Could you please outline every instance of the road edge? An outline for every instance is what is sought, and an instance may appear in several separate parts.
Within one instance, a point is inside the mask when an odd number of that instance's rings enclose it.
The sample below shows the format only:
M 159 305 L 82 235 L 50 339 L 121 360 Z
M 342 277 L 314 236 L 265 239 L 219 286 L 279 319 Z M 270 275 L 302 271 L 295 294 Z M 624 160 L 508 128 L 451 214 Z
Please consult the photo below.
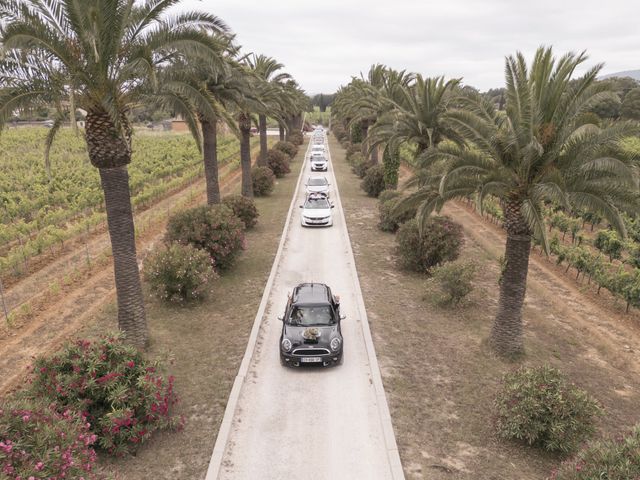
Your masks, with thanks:
M 246 349 L 232 387 L 218 432 L 205 478 L 205 480 L 217 480 L 220 472 L 224 455 L 231 431 L 233 420 L 238 404 L 241 390 L 254 354 L 259 333 L 273 285 L 284 247 L 292 217 L 293 210 L 297 200 L 301 179 L 304 173 L 308 153 L 311 143 L 310 139 L 301 161 L 300 171 L 285 222 L 278 247 L 256 316 L 248 340 Z
M 333 166 L 333 160 L 330 147 L 329 154 L 332 164 L 332 172 L 334 187 L 336 193 L 335 197 L 340 206 L 340 214 L 345 226 L 346 245 L 347 253 L 353 259 L 349 266 L 358 292 L 358 308 L 361 314 L 361 322 L 362 332 L 365 343 L 372 379 L 372 384 L 375 392 L 377 408 L 383 431 L 386 450 L 393 480 L 405 480 L 404 474 L 393 427 L 389 408 L 373 341 L 356 265 L 349 233 L 349 228 L 339 192 L 338 184 Z

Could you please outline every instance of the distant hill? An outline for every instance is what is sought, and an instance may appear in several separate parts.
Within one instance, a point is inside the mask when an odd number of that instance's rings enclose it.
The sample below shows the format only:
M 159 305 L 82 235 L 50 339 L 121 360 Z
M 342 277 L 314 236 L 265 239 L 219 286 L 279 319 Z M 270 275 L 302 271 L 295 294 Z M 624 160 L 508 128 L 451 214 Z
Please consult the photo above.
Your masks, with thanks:
M 622 71 L 604 75 L 600 78 L 604 79 L 614 77 L 630 77 L 636 80 L 640 81 L 640 70 L 632 70 L 628 71 Z

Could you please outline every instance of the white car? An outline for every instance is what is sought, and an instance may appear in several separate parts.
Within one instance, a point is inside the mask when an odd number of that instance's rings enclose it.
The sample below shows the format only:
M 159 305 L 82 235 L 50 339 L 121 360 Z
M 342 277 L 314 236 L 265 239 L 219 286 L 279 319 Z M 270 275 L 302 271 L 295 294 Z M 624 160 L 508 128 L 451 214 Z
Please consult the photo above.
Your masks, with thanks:
M 332 211 L 334 205 L 330 203 L 326 195 L 318 193 L 310 193 L 307 197 L 303 205 L 299 205 L 302 210 L 301 215 L 301 226 L 333 226 Z
M 330 184 L 325 176 L 315 176 L 313 177 L 309 177 L 305 185 L 307 195 L 312 194 L 323 194 L 329 197 L 329 188 Z
M 324 145 L 325 141 L 324 137 L 314 137 L 313 142 L 314 145 Z
M 325 156 L 315 156 L 311 158 L 311 170 L 314 171 L 325 171 L 325 173 L 328 169 L 328 162 Z
M 324 156 L 325 152 L 325 148 L 324 144 L 319 144 L 321 145 L 312 145 L 311 148 L 311 154 L 312 156 L 315 154 L 320 154 Z

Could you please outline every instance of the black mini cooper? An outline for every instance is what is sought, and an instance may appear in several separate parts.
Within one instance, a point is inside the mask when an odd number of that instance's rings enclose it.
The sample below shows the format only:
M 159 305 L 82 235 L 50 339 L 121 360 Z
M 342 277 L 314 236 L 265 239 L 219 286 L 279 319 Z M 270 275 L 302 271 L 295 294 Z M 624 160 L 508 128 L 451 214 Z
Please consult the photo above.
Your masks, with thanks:
M 345 317 L 340 315 L 338 298 L 333 295 L 327 285 L 319 283 L 303 283 L 295 287 L 287 302 L 284 316 L 278 318 L 284 322 L 280 339 L 280 352 L 281 364 L 289 366 L 299 366 L 304 364 L 328 366 L 342 363 L 343 347 L 343 340 L 340 323 Z

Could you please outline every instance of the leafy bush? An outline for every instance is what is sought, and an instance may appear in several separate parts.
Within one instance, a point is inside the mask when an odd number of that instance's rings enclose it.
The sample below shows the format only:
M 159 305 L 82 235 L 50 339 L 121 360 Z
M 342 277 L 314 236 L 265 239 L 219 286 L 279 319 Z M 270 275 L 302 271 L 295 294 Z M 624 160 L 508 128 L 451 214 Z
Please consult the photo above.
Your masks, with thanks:
M 417 221 L 413 219 L 401 224 L 396 237 L 397 245 L 398 263 L 401 268 L 421 273 L 429 273 L 433 267 L 447 261 L 455 260 L 459 255 L 463 242 L 462 229 L 460 225 L 455 223 L 445 216 L 437 216 L 429 218 L 425 224 L 424 231 L 420 234 Z
M 360 187 L 371 197 L 377 198 L 380 193 L 385 189 L 384 170 L 382 165 L 374 165 L 367 170 Z
M 92 446 L 98 437 L 89 431 L 89 425 L 85 417 L 69 410 L 58 412 L 51 406 L 33 402 L 25 398 L 8 403 L 0 404 L 0 462 L 2 478 L 11 480 L 76 478 L 97 478 L 91 473 L 96 460 L 96 455 Z
M 267 164 L 277 178 L 282 178 L 291 171 L 287 154 L 279 150 L 272 149 L 267 152 Z
M 183 244 L 188 244 L 205 251 L 210 255 L 216 270 L 226 270 L 231 267 L 244 244 L 244 224 L 228 206 L 222 204 L 211 206 L 201 206 L 185 210 L 172 216 L 169 220 L 165 238 L 167 242 L 175 242 Z
M 253 192 L 255 196 L 267 196 L 272 192 L 275 185 L 275 176 L 272 170 L 267 167 L 253 167 L 252 172 Z
M 166 248 L 156 252 L 145 261 L 144 268 L 144 276 L 149 283 L 154 295 L 165 301 L 177 303 L 181 303 L 186 301 L 202 299 L 208 291 L 209 283 L 215 276 L 211 258 L 208 253 L 192 246 L 173 243 Z
M 381 192 L 378 196 L 379 203 L 381 204 L 399 197 L 401 194 L 398 190 L 392 189 L 386 189 Z
M 395 233 L 401 224 L 415 217 L 416 213 L 416 207 L 408 208 L 398 212 L 396 208 L 401 200 L 399 191 L 394 190 L 385 190 L 378 197 L 379 202 L 378 205 L 379 216 L 380 220 L 378 224 L 378 228 L 383 231 Z
M 231 195 L 223 198 L 222 203 L 230 208 L 239 219 L 243 221 L 246 229 L 254 228 L 258 221 L 259 213 L 253 199 L 240 195 Z
M 298 151 L 298 147 L 291 142 L 283 141 L 279 141 L 273 146 L 273 150 L 278 150 L 286 154 L 291 161 L 295 157 Z
M 148 362 L 136 348 L 126 344 L 119 335 L 93 341 L 79 340 L 68 344 L 59 352 L 51 357 L 40 357 L 35 362 L 28 394 L 55 405 L 60 413 L 70 410 L 83 413 L 90 425 L 90 429 L 97 437 L 97 445 L 111 454 L 121 455 L 131 451 L 138 445 L 149 439 L 152 433 L 158 430 L 179 427 L 181 422 L 173 414 L 173 408 L 177 401 L 173 388 L 173 377 L 165 379 L 156 372 L 158 364 Z
M 438 301 L 445 305 L 452 305 L 457 306 L 473 289 L 473 282 L 477 268 L 476 264 L 472 262 L 450 262 L 437 266 L 432 269 L 432 277 L 442 291 L 443 295 Z
M 302 133 L 298 131 L 293 132 L 289 134 L 289 140 L 287 140 L 297 146 L 302 145 L 304 142 L 304 138 Z
M 562 463 L 560 467 L 552 473 L 551 480 L 591 480 L 596 479 L 619 480 L 627 480 L 640 478 L 640 426 L 636 426 L 629 435 L 613 440 L 604 440 L 591 443 L 578 452 L 576 456 Z
M 353 173 L 357 175 L 360 178 L 364 178 L 368 169 L 372 167 L 372 164 L 369 158 L 365 158 L 362 154 L 354 154 L 353 159 L 352 165 L 352 169 Z
M 569 383 L 564 375 L 555 368 L 547 366 L 532 368 L 523 367 L 506 375 L 503 379 L 503 385 L 495 400 L 495 407 L 497 411 L 497 432 L 502 438 L 520 440 L 527 444 L 541 447 L 546 450 L 564 453 L 571 452 L 590 435 L 594 432 L 594 417 L 601 412 L 598 404 L 584 391 Z
M 363 157 L 362 156 L 362 146 L 360 143 L 350 144 L 349 145 L 346 149 L 346 158 L 348 162 L 349 163 L 353 165 L 353 164 L 358 157 L 359 156 Z
M 337 122 L 333 125 L 332 129 L 334 134 L 338 140 L 338 141 L 343 142 L 348 136 L 347 132 L 343 125 L 338 122 Z

